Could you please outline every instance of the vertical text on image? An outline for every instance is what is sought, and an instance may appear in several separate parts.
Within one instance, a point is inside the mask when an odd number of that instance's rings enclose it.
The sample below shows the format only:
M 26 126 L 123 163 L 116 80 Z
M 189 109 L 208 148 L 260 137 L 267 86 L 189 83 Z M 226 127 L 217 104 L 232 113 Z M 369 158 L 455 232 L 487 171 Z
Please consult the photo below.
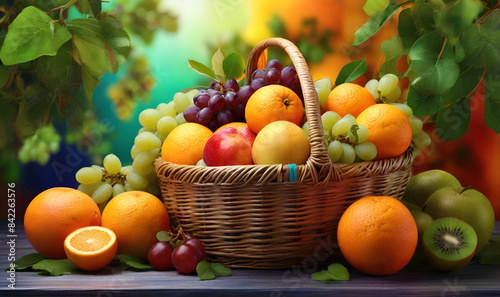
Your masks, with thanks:
M 7 200 L 8 207 L 7 208 L 7 213 L 8 217 L 7 222 L 8 225 L 7 240 L 6 244 L 9 246 L 7 258 L 10 263 L 7 272 L 8 287 L 15 290 L 15 262 L 14 264 L 16 253 L 16 241 L 17 233 L 16 235 L 15 214 L 16 196 L 15 187 L 15 183 L 8 183 Z

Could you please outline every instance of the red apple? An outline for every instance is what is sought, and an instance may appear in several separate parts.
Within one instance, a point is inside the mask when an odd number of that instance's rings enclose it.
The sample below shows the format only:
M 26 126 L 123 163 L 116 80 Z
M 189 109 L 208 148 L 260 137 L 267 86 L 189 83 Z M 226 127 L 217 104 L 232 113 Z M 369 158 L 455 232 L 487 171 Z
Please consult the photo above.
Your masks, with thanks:
M 252 148 L 249 141 L 235 131 L 229 130 L 231 131 L 221 131 L 212 135 L 206 143 L 203 152 L 203 159 L 207 166 L 245 165 L 253 164 L 252 157 Z
M 230 123 L 226 125 L 223 126 L 214 132 L 217 133 L 222 132 L 237 133 L 241 135 L 246 139 L 247 139 L 251 146 L 253 146 L 254 140 L 255 142 L 256 135 L 248 126 L 246 123 L 240 123 L 236 122 L 234 123 Z

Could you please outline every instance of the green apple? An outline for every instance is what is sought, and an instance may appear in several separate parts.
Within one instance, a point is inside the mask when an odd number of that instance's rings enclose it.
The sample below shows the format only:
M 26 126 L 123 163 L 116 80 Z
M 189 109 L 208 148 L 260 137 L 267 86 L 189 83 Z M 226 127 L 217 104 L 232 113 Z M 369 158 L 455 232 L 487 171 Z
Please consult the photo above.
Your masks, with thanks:
M 436 191 L 429 197 L 424 206 L 423 210 L 431 216 L 434 220 L 445 217 L 454 217 L 462 220 L 472 226 L 476 233 L 478 240 L 476 252 L 480 251 L 487 243 L 493 232 L 495 221 L 494 210 L 489 200 L 483 194 L 476 190 L 468 188 L 458 187 L 446 187 Z
M 437 190 L 446 187 L 461 187 L 460 183 L 454 176 L 447 172 L 442 170 L 430 170 L 421 173 L 413 177 L 410 181 L 403 195 L 402 200 L 410 202 L 420 207 L 422 207 L 431 194 Z
M 433 218 L 428 214 L 422 211 L 418 210 L 412 210 L 410 211 L 416 223 L 417 227 L 419 240 L 421 239 L 424 232 L 427 227 L 433 222 Z

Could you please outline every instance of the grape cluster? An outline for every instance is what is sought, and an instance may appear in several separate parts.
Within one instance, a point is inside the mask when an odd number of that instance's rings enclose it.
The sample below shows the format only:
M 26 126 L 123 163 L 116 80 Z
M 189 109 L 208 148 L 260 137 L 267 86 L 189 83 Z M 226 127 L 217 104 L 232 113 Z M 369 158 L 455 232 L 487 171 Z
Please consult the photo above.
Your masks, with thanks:
M 60 145 L 61 137 L 52 125 L 47 125 L 36 130 L 35 134 L 25 140 L 18 153 L 18 158 L 21 163 L 27 163 L 30 161 L 36 161 L 41 165 L 45 165 L 49 161 L 51 153 L 58 153 Z
M 398 77 L 393 74 L 386 74 L 380 78 L 380 80 L 373 79 L 367 82 L 365 88 L 373 95 L 376 100 L 390 104 L 401 110 L 409 119 L 412 130 L 412 141 L 414 149 L 414 153 L 418 155 L 421 147 L 425 147 L 431 144 L 430 136 L 423 130 L 423 121 L 419 118 L 413 115 L 413 111 L 407 104 L 406 100 L 401 97 L 401 90 L 398 85 Z
M 202 90 L 193 98 L 193 105 L 186 108 L 184 112 L 184 117 L 187 122 L 194 122 L 206 126 L 213 131 L 226 124 L 232 122 L 245 122 L 245 106 L 252 94 L 257 90 L 264 86 L 272 84 L 280 84 L 288 87 L 297 93 L 297 95 L 302 99 L 302 93 L 296 70 L 291 66 L 284 67 L 280 61 L 274 59 L 269 61 L 264 69 L 258 69 L 253 72 L 251 84 L 240 88 L 236 79 L 232 78 L 223 83 L 217 81 L 213 81 L 208 89 Z

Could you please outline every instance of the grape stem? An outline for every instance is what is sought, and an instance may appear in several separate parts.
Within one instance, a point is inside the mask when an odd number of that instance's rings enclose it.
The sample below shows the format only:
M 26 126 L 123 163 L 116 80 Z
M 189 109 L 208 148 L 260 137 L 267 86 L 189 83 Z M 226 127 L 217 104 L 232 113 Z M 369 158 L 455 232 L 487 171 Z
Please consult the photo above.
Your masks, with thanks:
M 478 19 L 477 23 L 482 23 L 484 20 L 485 19 L 490 15 L 491 15 L 492 12 L 499 8 L 500 8 L 500 2 L 498 2 L 492 9 L 487 12 L 479 19 Z
M 445 48 L 447 44 L 448 40 L 449 39 L 445 38 L 442 48 L 437 58 L 436 65 L 438 61 L 439 61 L 443 54 Z

